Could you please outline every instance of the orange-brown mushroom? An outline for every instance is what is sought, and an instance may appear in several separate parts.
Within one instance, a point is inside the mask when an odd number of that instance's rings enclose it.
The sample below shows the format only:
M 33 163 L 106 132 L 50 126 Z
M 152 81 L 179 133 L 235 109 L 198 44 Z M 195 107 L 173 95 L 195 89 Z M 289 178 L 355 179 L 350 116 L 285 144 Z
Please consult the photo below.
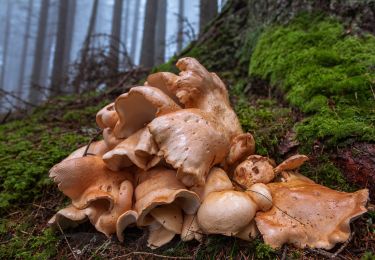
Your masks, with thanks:
M 203 185 L 207 174 L 213 166 L 222 162 L 225 158 L 228 152 L 229 142 L 225 129 L 223 129 L 221 123 L 216 120 L 212 115 L 197 109 L 184 109 L 156 118 L 148 125 L 149 129 L 165 160 L 177 170 L 177 178 L 187 186 Z
M 110 103 L 99 111 L 96 115 L 96 120 L 97 124 L 101 129 L 110 128 L 114 128 L 118 120 L 118 116 L 116 111 L 115 110 L 114 103 Z
M 134 87 L 127 93 L 123 94 L 116 99 L 115 106 L 119 119 L 114 129 L 114 135 L 118 138 L 127 138 L 150 122 L 156 117 L 181 109 L 169 96 L 159 89 L 149 86 L 137 86 L 139 87 Z
M 149 132 L 147 127 L 139 130 L 123 141 L 115 147 L 110 151 L 103 155 L 103 160 L 108 168 L 114 171 L 120 170 L 124 168 L 132 166 L 134 164 L 141 169 L 146 170 L 156 165 L 160 161 L 161 157 L 157 155 L 158 149 L 152 137 Z
M 283 171 L 294 170 L 300 167 L 305 161 L 309 160 L 309 158 L 305 155 L 296 154 L 288 158 L 280 164 L 274 169 L 274 171 L 276 174 L 281 172 Z
M 67 160 L 76 158 L 83 157 L 86 150 L 87 148 L 87 150 L 86 154 L 91 155 L 101 156 L 106 153 L 109 149 L 105 142 L 102 140 L 100 141 L 92 142 L 89 146 L 88 150 L 87 147 L 87 145 L 79 148 L 71 153 L 68 157 L 63 160 Z
M 365 205 L 368 199 L 368 190 L 365 189 L 352 193 L 339 192 L 317 184 L 311 181 L 307 181 L 303 178 L 297 177 L 289 178 L 286 182 L 272 183 L 267 185 L 271 191 L 274 205 L 271 210 L 264 212 L 259 212 L 256 217 L 256 223 L 266 243 L 272 247 L 277 248 L 281 247 L 284 243 L 290 243 L 297 247 L 302 248 L 306 247 L 330 249 L 337 243 L 346 241 L 349 237 L 350 233 L 350 221 L 367 211 Z
M 145 85 L 149 85 L 150 86 L 155 87 L 161 90 L 166 94 L 178 104 L 181 106 L 181 104 L 179 100 L 174 93 L 175 93 L 174 88 L 174 84 L 175 82 L 178 78 L 178 76 L 172 73 L 168 72 L 157 72 L 159 73 L 155 73 L 148 76 Z
M 200 204 L 199 198 L 197 194 L 191 191 L 187 190 L 181 182 L 177 180 L 175 171 L 166 168 L 156 167 L 151 170 L 142 172 L 138 174 L 139 182 L 135 190 L 135 205 L 134 205 L 132 214 L 126 213 L 118 219 L 117 226 L 123 230 L 117 230 L 118 236 L 120 233 L 119 239 L 122 239 L 121 234 L 126 227 L 128 223 L 133 223 L 136 217 L 137 226 L 149 228 L 150 234 L 148 241 L 148 245 L 152 248 L 158 247 L 168 242 L 173 238 L 175 234 L 181 234 L 183 222 L 182 211 L 186 214 L 195 214 Z

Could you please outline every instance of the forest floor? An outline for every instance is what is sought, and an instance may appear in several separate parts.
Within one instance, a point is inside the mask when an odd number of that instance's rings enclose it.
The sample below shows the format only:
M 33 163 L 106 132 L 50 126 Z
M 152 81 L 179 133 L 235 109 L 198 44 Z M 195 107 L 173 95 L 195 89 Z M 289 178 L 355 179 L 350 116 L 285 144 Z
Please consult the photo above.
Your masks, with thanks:
M 186 48 L 180 56 L 196 57 L 208 69 L 217 73 L 225 82 L 229 90 L 232 103 L 245 131 L 251 132 L 256 140 L 257 154 L 268 156 L 280 162 L 295 152 L 307 154 L 311 159 L 301 169 L 301 173 L 330 188 L 349 192 L 368 186 L 373 196 L 373 182 L 368 184 L 348 177 L 334 158 L 340 150 L 360 144 L 374 145 L 374 102 L 369 86 L 373 86 L 374 67 L 369 66 L 375 61 L 375 38 L 368 36 L 360 38 L 344 35 L 344 29 L 338 22 L 320 17 L 300 19 L 286 27 L 276 27 L 264 31 L 259 41 L 260 32 L 253 28 L 249 33 L 247 24 L 246 7 L 243 1 L 232 1 L 239 3 L 228 6 L 199 39 Z M 0 259 L 125 259 L 129 258 L 222 259 L 375 259 L 375 210 L 373 204 L 368 204 L 369 211 L 351 223 L 353 235 L 347 243 L 339 244 L 330 251 L 307 249 L 301 250 L 289 245 L 275 251 L 261 241 L 261 237 L 249 242 L 234 238 L 216 235 L 204 237 L 202 242 L 181 242 L 177 237 L 170 243 L 156 250 L 149 250 L 146 245 L 146 233 L 138 229 L 127 229 L 124 243 L 120 243 L 115 237 L 107 238 L 98 232 L 87 222 L 74 229 L 54 232 L 47 227 L 46 223 L 58 210 L 67 205 L 68 201 L 48 177 L 48 170 L 74 150 L 88 143 L 99 132 L 95 122 L 95 113 L 106 104 L 112 102 L 121 91 L 102 90 L 79 95 L 59 97 L 49 101 L 22 118 L 10 120 L 0 126 Z M 168 62 L 152 70 L 177 72 L 174 64 L 179 57 L 174 57 Z M 329 99 L 324 98 L 321 83 L 332 87 Z M 370 155 L 370 171 L 368 179 L 374 178 Z M 344 86 L 354 86 L 356 93 L 349 92 Z M 294 86 L 302 86 L 302 95 L 295 95 L 299 90 Z M 310 61 L 301 66 L 302 59 Z M 145 78 L 139 77 L 135 82 L 141 82 Z M 309 52 L 301 51 L 301 47 L 307 48 Z M 344 100 L 340 99 L 342 93 L 346 94 Z M 276 38 L 281 40 L 272 45 Z

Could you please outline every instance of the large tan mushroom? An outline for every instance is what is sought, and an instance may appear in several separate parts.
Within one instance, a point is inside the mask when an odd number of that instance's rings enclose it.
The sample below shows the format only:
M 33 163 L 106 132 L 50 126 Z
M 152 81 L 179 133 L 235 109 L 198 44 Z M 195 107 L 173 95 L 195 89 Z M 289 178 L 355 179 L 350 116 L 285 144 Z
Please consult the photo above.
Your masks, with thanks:
M 119 189 L 115 189 L 112 194 L 113 200 L 109 201 L 105 199 L 101 199 L 91 200 L 87 207 L 79 209 L 71 205 L 59 211 L 50 219 L 49 224 L 55 229 L 59 228 L 64 229 L 70 227 L 74 227 L 88 219 L 95 227 L 99 231 L 103 233 L 108 237 L 112 234 L 116 233 L 116 223 L 120 215 L 130 210 L 132 205 L 133 185 L 130 181 L 126 180 L 120 184 Z
M 255 218 L 258 227 L 266 243 L 272 247 L 277 248 L 281 247 L 284 243 L 290 243 L 297 247 L 302 248 L 306 247 L 330 249 L 337 243 L 346 241 L 349 237 L 350 233 L 350 221 L 367 211 L 365 205 L 368 199 L 368 190 L 365 189 L 352 193 L 339 192 L 317 184 L 310 180 L 306 182 L 306 177 L 302 178 L 296 176 L 289 179 L 285 182 L 267 184 L 271 191 L 274 205 L 271 210 L 264 212 L 259 212 Z
M 85 155 L 85 150 L 87 155 L 92 155 L 101 156 L 106 153 L 109 149 L 105 142 L 102 140 L 100 141 L 92 142 L 89 146 L 88 150 L 87 147 L 87 145 L 79 148 L 71 153 L 68 157 L 63 160 L 67 160 L 82 157 Z M 87 152 L 86 150 L 87 148 Z
M 156 117 L 181 109 L 169 96 L 159 89 L 149 86 L 137 86 L 139 87 L 134 87 L 127 93 L 123 94 L 116 99 L 115 106 L 119 119 L 113 131 L 114 135 L 118 138 L 127 138 L 140 129 L 144 127 Z
M 182 105 L 179 100 L 175 94 L 174 85 L 175 82 L 178 78 L 178 76 L 172 73 L 168 72 L 159 72 L 149 75 L 147 78 L 147 82 L 146 80 L 145 85 L 149 85 L 150 86 L 155 87 L 161 90 L 166 94 L 178 104 L 181 106 Z
M 112 208 L 118 196 L 121 183 L 125 181 L 133 182 L 133 177 L 131 173 L 127 171 L 122 171 L 114 172 L 107 168 L 101 158 L 97 156 L 88 156 L 84 157 L 65 160 L 53 167 L 50 171 L 50 176 L 58 184 L 58 188 L 67 196 L 72 200 L 72 203 L 76 208 L 81 209 L 88 207 L 91 202 L 98 200 L 107 200 L 107 204 L 109 204 L 109 208 Z
M 157 155 L 158 149 L 147 127 L 146 127 L 139 130 L 123 141 L 110 151 L 103 155 L 103 160 L 108 168 L 114 171 L 117 171 L 130 166 L 135 165 L 141 169 L 146 170 L 156 165 L 160 161 L 161 157 Z
M 122 239 L 121 234 L 128 224 L 134 223 L 136 218 L 137 226 L 149 228 L 150 235 L 148 240 L 148 244 L 151 248 L 155 248 L 169 242 L 177 234 L 181 234 L 183 222 L 183 217 L 182 212 L 192 215 L 196 212 L 200 204 L 199 198 L 197 194 L 191 191 L 187 190 L 181 182 L 177 180 L 175 171 L 166 168 L 156 167 L 151 170 L 142 172 L 138 174 L 139 182 L 135 190 L 135 204 L 132 213 L 126 213 L 118 219 L 117 227 L 122 229 L 117 231 L 118 237 Z
M 177 176 L 186 186 L 203 185 L 207 174 L 213 166 L 222 162 L 228 153 L 229 141 L 225 131 L 220 123 L 212 115 L 197 109 L 184 109 L 156 118 L 150 123 L 148 127 L 167 163 L 173 166 L 177 171 Z

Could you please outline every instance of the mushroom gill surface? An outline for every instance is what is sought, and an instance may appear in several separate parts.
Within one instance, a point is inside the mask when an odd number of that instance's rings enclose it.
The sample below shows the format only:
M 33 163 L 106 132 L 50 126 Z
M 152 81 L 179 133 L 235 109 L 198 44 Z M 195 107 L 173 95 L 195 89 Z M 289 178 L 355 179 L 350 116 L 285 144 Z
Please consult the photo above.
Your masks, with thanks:
M 270 183 L 267 185 L 271 191 L 274 205 L 269 211 L 263 212 L 258 212 L 255 219 L 258 228 L 265 242 L 272 247 L 277 248 L 281 247 L 284 243 L 290 243 L 300 248 L 308 247 L 330 249 L 337 243 L 346 241 L 349 237 L 350 233 L 350 221 L 356 217 L 366 212 L 365 205 L 368 199 L 368 190 L 365 189 L 352 193 L 339 192 L 301 178 L 295 177 L 286 182 Z

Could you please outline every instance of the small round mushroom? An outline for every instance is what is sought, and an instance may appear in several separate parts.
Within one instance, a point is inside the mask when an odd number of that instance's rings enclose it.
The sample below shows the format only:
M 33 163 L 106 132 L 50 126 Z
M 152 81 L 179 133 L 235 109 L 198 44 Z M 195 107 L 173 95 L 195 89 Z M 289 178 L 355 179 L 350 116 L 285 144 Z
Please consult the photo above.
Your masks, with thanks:
M 257 155 L 251 155 L 244 161 L 237 166 L 234 172 L 234 176 L 233 177 L 235 181 L 249 188 L 256 183 L 268 183 L 274 179 L 275 175 L 272 164 L 268 158 Z
M 271 193 L 269 189 L 265 184 L 261 183 L 256 183 L 251 186 L 246 192 L 250 197 L 257 205 L 260 210 L 265 211 L 269 210 L 272 206 L 272 198 Z
M 113 129 L 115 126 L 118 120 L 118 116 L 116 111 L 115 110 L 114 103 L 110 103 L 103 108 L 97 113 L 96 118 L 97 125 L 102 129 L 109 128 Z
M 200 228 L 207 234 L 221 234 L 229 236 L 235 235 L 245 228 L 251 221 L 254 217 L 257 209 L 257 206 L 253 200 L 244 192 L 228 190 L 230 191 L 211 192 L 204 200 L 197 214 L 197 220 Z
M 119 119 L 114 129 L 114 135 L 118 138 L 126 138 L 130 136 L 153 120 L 156 117 L 181 109 L 169 96 L 159 89 L 149 86 L 137 86 L 139 87 L 134 87 L 127 93 L 123 94 L 116 99 L 115 106 Z

